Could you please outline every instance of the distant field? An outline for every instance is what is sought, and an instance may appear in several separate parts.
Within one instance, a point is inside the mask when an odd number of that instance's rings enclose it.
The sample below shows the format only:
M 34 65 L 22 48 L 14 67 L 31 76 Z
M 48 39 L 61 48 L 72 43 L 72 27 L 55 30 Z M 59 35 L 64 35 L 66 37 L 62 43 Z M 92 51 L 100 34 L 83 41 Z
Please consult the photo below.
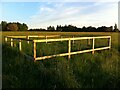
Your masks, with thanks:
M 13 32 L 5 31 L 1 33 L 4 35 L 57 35 L 55 34 L 62 35 L 89 35 L 87 34 L 92 35 L 109 35 L 114 34 L 116 33 L 108 32 L 37 32 L 39 31 L 31 32 L 33 31 L 29 32 L 30 31 L 26 32 L 22 31 L 22 32 L 19 31 L 15 32 L 17 31 Z
M 120 33 L 104 32 L 2 32 L 2 41 L 4 38 L 4 36 L 15 35 L 61 35 L 74 36 L 103 36 L 110 35 L 112 38 L 112 46 L 116 48 L 118 48 L 118 36 Z

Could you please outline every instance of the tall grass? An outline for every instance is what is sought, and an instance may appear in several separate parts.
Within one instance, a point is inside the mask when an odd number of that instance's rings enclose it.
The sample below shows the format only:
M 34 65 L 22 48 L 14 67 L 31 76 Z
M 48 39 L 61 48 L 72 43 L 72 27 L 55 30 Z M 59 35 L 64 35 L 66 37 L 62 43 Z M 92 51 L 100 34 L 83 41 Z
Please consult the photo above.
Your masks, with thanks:
M 112 36 L 112 49 L 108 50 L 98 51 L 97 50 L 93 56 L 91 53 L 77 54 L 79 55 L 72 55 L 70 60 L 69 61 L 67 57 L 57 57 L 40 61 L 34 62 L 32 62 L 22 54 L 19 50 L 15 48 L 11 48 L 8 44 L 4 43 L 3 42 L 2 49 L 2 60 L 3 66 L 2 64 L 3 70 L 3 74 L 2 78 L 3 82 L 3 88 L 48 88 L 52 89 L 61 88 L 120 88 L 119 83 L 120 85 L 120 53 L 118 50 L 118 43 L 117 39 L 114 39 L 118 36 Z M 52 44 L 57 45 L 53 47 L 56 49 L 49 49 L 50 47 L 53 48 L 51 44 L 47 45 L 49 44 L 41 43 L 44 45 L 40 46 L 39 47 L 39 43 L 37 47 L 38 48 L 42 47 L 42 49 L 38 49 L 37 53 L 41 53 L 41 55 L 47 55 L 51 53 L 49 52 L 56 53 L 61 53 L 62 49 L 57 47 L 55 47 L 59 45 L 62 46 L 65 51 L 64 44 L 67 42 L 61 42 L 59 43 L 54 43 Z M 73 51 L 78 49 L 73 46 Z M 73 45 L 77 46 L 77 43 Z M 23 46 L 24 47 L 25 43 Z

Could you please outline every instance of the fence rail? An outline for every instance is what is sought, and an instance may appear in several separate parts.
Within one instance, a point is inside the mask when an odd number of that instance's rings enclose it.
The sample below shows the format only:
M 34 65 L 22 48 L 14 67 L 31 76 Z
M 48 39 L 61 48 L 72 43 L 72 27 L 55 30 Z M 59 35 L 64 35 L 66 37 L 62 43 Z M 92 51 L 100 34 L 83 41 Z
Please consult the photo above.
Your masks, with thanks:
M 29 40 L 29 38 L 27 37 L 33 37 L 31 36 L 24 36 L 20 37 L 21 36 L 17 37 L 19 36 L 14 36 L 10 37 L 12 36 L 8 36 L 6 37 L 5 36 L 5 41 L 7 42 L 7 39 L 6 38 L 11 38 L 10 43 L 11 41 L 11 46 L 13 46 L 14 39 L 18 40 L 19 42 L 19 50 L 22 51 L 21 42 L 21 40 L 24 40 L 28 42 L 29 41 L 33 43 L 33 50 L 34 56 L 33 54 L 34 61 L 45 59 L 54 57 L 59 56 L 68 56 L 69 60 L 71 57 L 71 55 L 83 53 L 90 52 L 92 52 L 93 55 L 95 51 L 99 50 L 110 49 L 111 47 L 111 36 L 105 36 L 91 37 L 80 37 L 66 38 L 53 39 L 49 39 L 45 38 L 47 39 L 35 40 Z M 58 42 L 61 41 L 68 41 L 68 52 L 66 53 L 52 55 L 48 56 L 44 56 L 38 57 L 36 55 L 36 50 L 37 48 L 36 47 L 37 43 L 46 42 L 56 42 L 57 40 Z M 71 50 L 71 41 L 74 42 L 76 40 L 88 40 L 89 41 L 88 44 L 90 43 L 90 40 L 92 40 L 92 48 L 88 50 L 85 50 L 73 52 Z M 96 48 L 95 47 L 95 39 L 101 39 L 104 38 L 108 39 L 108 43 L 109 45 L 104 47 Z M 47 36 L 49 37 L 57 37 L 60 35 L 55 35 L 53 36 Z M 45 36 L 33 36 L 34 37 L 47 37 Z

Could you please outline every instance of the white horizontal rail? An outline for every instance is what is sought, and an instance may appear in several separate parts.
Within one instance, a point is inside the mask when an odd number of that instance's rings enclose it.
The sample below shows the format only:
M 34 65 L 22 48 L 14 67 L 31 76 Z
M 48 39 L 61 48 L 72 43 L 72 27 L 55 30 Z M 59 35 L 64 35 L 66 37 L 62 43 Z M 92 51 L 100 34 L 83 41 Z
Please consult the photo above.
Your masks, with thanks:
M 5 37 L 12 38 L 26 38 L 26 36 L 7 36 Z
M 47 42 L 60 41 L 68 41 L 69 39 L 72 40 L 78 40 L 87 39 L 91 39 L 96 38 L 94 39 L 99 38 L 110 38 L 110 36 L 103 36 L 99 37 L 80 37 L 68 38 L 56 39 L 47 39 Z M 32 40 L 35 42 L 46 42 L 46 40 L 44 39 L 40 40 Z
M 106 47 L 103 47 L 94 49 L 95 51 L 99 50 L 110 49 L 110 46 Z
M 35 60 L 38 60 L 50 58 L 58 56 L 66 56 L 70 54 L 68 53 L 62 53 L 64 54 L 59 54 L 47 56 L 39 57 L 35 58 Z
M 7 36 L 5 37 L 16 38 L 20 38 L 33 37 L 60 37 L 60 35 L 42 35 L 44 36 L 40 35 L 29 35 L 27 36 Z
M 42 38 L 43 37 L 47 39 L 49 37 L 60 37 L 62 35 L 46 35 L 48 36 L 44 35 L 43 36 L 41 35 L 30 35 L 26 36 L 5 36 L 5 41 L 7 42 L 8 41 L 7 38 L 19 39 L 23 40 L 27 40 L 29 44 L 29 41 L 34 41 L 29 39 L 31 36 L 31 38 L 34 37 Z

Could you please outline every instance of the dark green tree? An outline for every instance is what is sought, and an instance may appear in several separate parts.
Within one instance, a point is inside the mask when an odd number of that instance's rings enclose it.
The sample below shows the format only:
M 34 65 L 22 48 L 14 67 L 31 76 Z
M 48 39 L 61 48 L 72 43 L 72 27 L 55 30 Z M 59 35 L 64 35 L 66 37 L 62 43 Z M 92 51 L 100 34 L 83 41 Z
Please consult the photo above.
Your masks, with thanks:
M 61 25 L 57 25 L 56 30 L 57 31 L 62 31 Z
M 2 21 L 1 23 L 2 27 L 2 31 L 6 31 L 7 29 L 7 22 L 6 21 Z
M 55 31 L 55 30 L 54 26 L 50 26 L 46 28 L 48 29 L 47 30 L 51 31 Z
M 28 30 L 28 26 L 24 23 L 22 25 L 22 30 L 20 31 L 27 31 Z
M 28 26 L 24 23 L 22 24 L 18 22 L 17 23 L 18 27 L 18 31 L 27 31 L 28 30 Z
M 7 26 L 7 30 L 10 31 L 18 31 L 18 27 L 16 23 L 8 23 Z
M 118 32 L 119 31 L 117 27 L 117 24 L 115 22 L 114 31 L 114 32 Z

